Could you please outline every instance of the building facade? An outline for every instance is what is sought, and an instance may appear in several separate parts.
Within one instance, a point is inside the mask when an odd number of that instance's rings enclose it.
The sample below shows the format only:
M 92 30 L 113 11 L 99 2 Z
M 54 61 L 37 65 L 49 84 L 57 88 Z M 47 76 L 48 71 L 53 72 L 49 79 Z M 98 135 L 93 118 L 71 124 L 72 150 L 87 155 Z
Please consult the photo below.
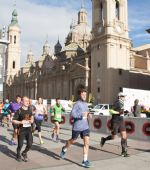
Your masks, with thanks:
M 83 86 L 87 88 L 89 93 L 89 99 L 94 98 L 96 103 L 112 103 L 115 99 L 118 92 L 122 90 L 123 87 L 150 90 L 150 45 L 147 44 L 137 48 L 133 48 L 128 33 L 128 17 L 127 0 L 92 0 L 92 31 L 87 22 L 87 13 L 83 6 L 78 13 L 78 23 L 72 23 L 70 27 L 70 31 L 67 36 L 64 48 L 63 49 L 59 41 L 59 39 L 54 48 L 54 54 L 50 53 L 50 48 L 47 40 L 43 47 L 43 53 L 38 61 L 34 61 L 31 48 L 27 56 L 27 60 L 24 66 L 19 69 L 20 55 L 20 28 L 18 25 L 16 10 L 12 15 L 12 20 L 8 30 L 8 36 L 10 40 L 10 44 L 7 51 L 6 73 L 5 92 L 5 97 L 14 98 L 16 94 L 27 95 L 31 98 L 35 99 L 38 95 L 44 98 L 54 98 L 59 97 L 63 99 L 76 99 L 78 89 Z M 15 44 L 15 35 L 17 40 Z M 14 69 L 14 61 L 16 61 Z M 11 34 L 12 36 L 12 44 L 11 41 Z
M 63 99 L 76 99 L 77 95 L 77 92 L 80 87 L 87 87 L 89 92 L 90 90 L 90 50 L 91 30 L 87 22 L 87 13 L 83 6 L 82 6 L 78 13 L 78 22 L 70 24 L 70 31 L 67 36 L 64 48 L 63 49 L 59 41 L 59 39 L 54 48 L 55 53 L 53 55 L 50 51 L 50 47 L 47 39 L 43 47 L 43 53 L 37 62 L 33 60 L 33 54 L 31 48 L 27 56 L 27 60 L 24 66 L 19 69 L 20 55 L 20 47 L 19 43 L 20 37 L 20 28 L 18 25 L 17 14 L 16 10 L 13 11 L 12 16 L 12 20 L 8 30 L 8 36 L 11 40 L 7 50 L 6 73 L 5 94 L 5 98 L 13 99 L 18 94 L 22 95 L 26 95 L 35 100 L 38 96 L 42 96 L 44 98 L 54 98 L 59 97 Z M 13 61 L 16 61 L 15 65 Z
M 127 0 L 92 0 L 92 9 L 93 13 L 92 24 L 92 30 L 93 38 L 91 42 L 91 91 L 93 95 L 98 103 L 111 103 L 115 100 L 117 92 L 122 91 L 122 87 L 131 88 L 144 89 L 149 90 L 150 88 L 149 83 L 150 85 L 149 58 L 149 45 L 137 48 L 132 48 L 128 33 L 128 17 Z

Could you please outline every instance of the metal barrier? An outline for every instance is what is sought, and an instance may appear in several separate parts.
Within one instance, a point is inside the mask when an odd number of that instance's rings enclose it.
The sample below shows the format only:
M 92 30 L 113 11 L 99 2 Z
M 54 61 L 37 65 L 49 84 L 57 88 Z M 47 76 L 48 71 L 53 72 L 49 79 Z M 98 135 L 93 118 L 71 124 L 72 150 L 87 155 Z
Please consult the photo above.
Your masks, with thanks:
M 148 118 L 140 118 L 128 117 L 124 117 L 125 125 L 126 125 L 126 129 L 128 136 L 128 138 L 139 140 L 143 140 L 145 141 L 149 140 L 150 142 L 150 119 Z M 110 124 L 111 116 L 92 116 L 92 117 L 89 121 L 90 130 L 93 132 L 108 134 L 110 134 Z M 63 117 L 62 118 L 61 127 L 67 129 L 72 129 L 72 119 L 69 114 L 65 114 L 61 116 Z M 53 120 L 51 120 L 51 116 L 49 114 L 48 119 L 48 121 L 43 123 L 43 125 L 52 127 L 53 125 Z

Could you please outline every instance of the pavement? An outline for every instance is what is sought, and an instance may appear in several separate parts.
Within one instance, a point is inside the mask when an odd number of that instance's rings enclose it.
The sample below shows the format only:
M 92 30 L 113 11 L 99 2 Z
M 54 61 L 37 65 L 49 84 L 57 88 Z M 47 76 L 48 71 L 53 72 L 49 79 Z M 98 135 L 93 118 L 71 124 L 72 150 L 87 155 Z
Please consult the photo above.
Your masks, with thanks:
M 48 127 L 42 127 L 42 132 L 44 144 L 40 146 L 38 136 L 36 133 L 34 136 L 34 140 L 32 148 L 28 154 L 29 162 L 16 162 L 16 146 L 12 146 L 9 144 L 11 139 L 12 133 L 12 127 L 8 128 L 4 127 L 0 127 L 0 170 L 50 170 L 48 169 L 55 170 L 68 170 L 73 169 L 71 170 L 77 169 L 82 170 L 85 168 L 80 165 L 83 159 L 82 148 L 82 140 L 79 138 L 77 141 L 77 143 L 69 148 L 66 154 L 66 158 L 64 160 L 59 157 L 61 149 L 67 139 L 68 140 L 71 136 L 71 130 L 60 129 L 60 139 L 61 139 L 59 143 L 53 142 L 51 139 L 51 134 L 52 128 Z M 142 141 L 138 141 L 129 139 L 128 142 L 128 150 L 130 157 L 125 158 L 120 156 L 121 151 L 120 142 L 120 138 L 118 137 L 114 140 L 106 143 L 102 149 L 99 144 L 101 137 L 107 135 L 96 133 L 90 133 L 90 140 L 89 159 L 92 163 L 93 167 L 89 169 L 96 170 L 100 170 L 98 169 L 107 170 L 149 170 L 150 168 L 150 141 L 146 142 Z

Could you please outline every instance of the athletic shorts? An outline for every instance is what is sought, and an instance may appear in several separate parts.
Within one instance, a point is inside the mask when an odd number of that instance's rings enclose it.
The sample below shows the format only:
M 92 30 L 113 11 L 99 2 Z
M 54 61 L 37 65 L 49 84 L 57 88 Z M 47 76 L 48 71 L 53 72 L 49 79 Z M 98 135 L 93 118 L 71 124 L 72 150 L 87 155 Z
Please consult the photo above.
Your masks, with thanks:
M 119 133 L 123 131 L 126 131 L 125 123 L 123 119 L 121 120 L 119 120 L 111 119 L 111 131 L 113 135 L 117 135 L 115 134 Z
M 86 136 L 90 136 L 90 132 L 89 129 L 87 129 L 83 131 L 78 131 L 72 130 L 72 139 L 75 140 L 77 139 L 80 134 L 81 139 L 82 139 Z
M 13 123 L 12 124 L 12 125 L 14 129 L 18 129 L 18 125 L 17 125 Z

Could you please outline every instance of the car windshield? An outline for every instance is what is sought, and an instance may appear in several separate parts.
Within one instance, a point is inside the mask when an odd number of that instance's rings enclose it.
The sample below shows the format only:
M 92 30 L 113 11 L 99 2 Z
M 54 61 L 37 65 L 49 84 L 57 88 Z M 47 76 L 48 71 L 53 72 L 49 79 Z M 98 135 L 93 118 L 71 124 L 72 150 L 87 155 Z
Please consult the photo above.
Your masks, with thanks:
M 102 105 L 97 105 L 93 108 L 96 109 L 100 109 L 104 106 Z

